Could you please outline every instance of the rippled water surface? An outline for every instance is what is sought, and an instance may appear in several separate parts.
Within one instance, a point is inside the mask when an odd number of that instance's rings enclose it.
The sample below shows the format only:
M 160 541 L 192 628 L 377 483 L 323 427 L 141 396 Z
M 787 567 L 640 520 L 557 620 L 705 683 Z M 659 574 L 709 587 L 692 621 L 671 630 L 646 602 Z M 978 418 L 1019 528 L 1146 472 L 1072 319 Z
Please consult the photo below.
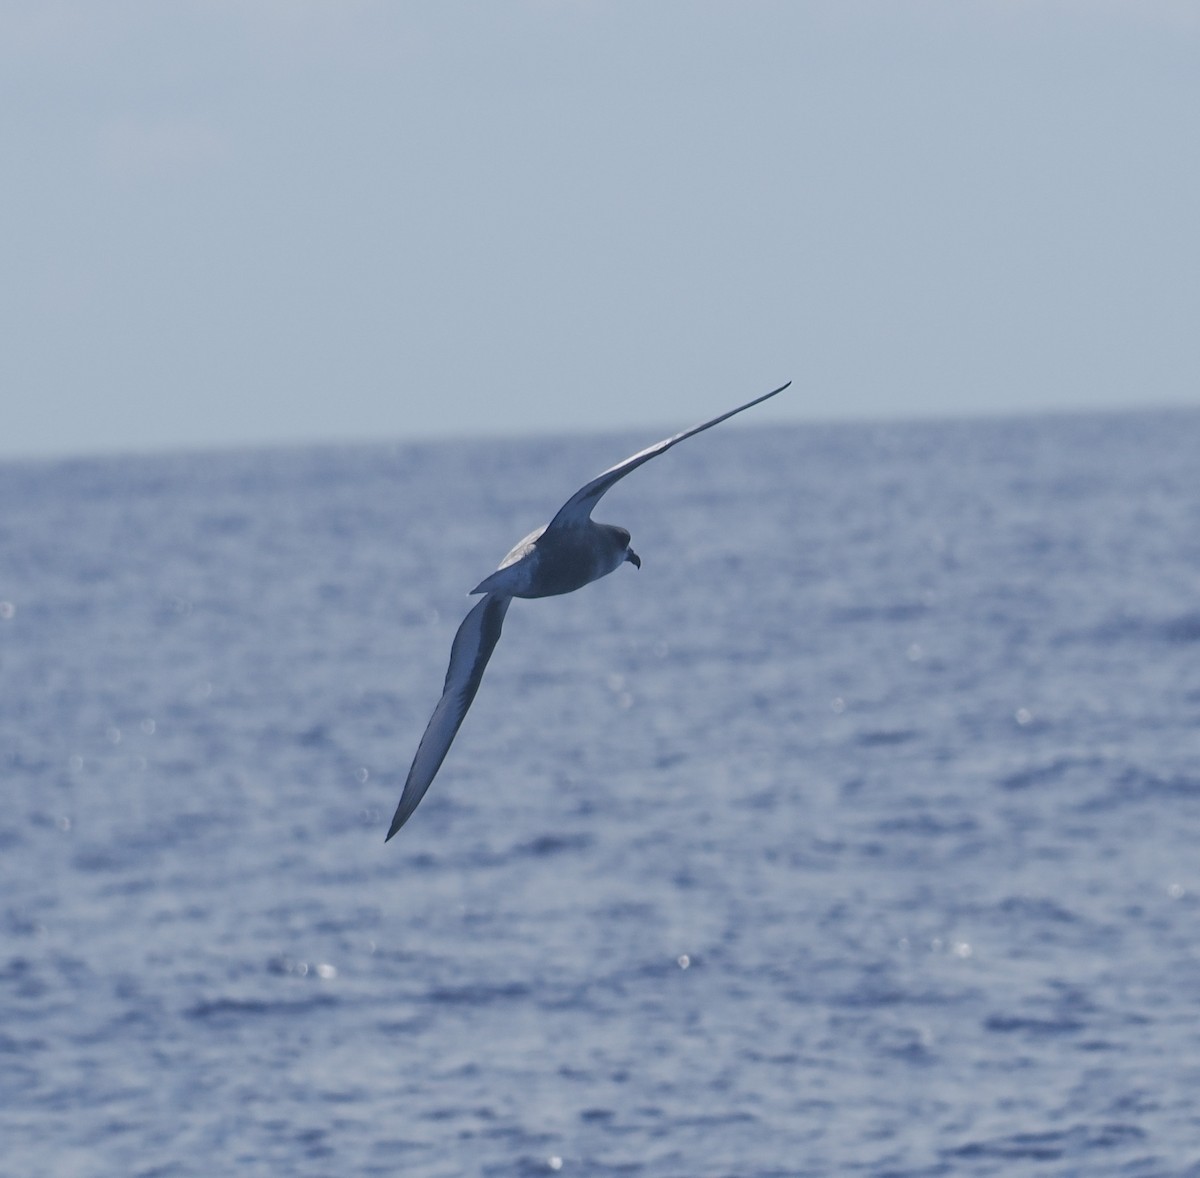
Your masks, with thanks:
M 0 1172 L 11 1175 L 404 1175 L 408 1176 L 1141 1175 L 1200 1174 L 1200 415 L 1176 413 L 891 426 L 720 429 L 649 464 L 610 493 L 596 515 L 629 527 L 643 562 L 565 599 L 515 603 L 478 699 L 439 778 L 410 824 L 386 847 L 382 838 L 474 583 L 577 486 L 651 437 L 272 451 L 0 465 Z

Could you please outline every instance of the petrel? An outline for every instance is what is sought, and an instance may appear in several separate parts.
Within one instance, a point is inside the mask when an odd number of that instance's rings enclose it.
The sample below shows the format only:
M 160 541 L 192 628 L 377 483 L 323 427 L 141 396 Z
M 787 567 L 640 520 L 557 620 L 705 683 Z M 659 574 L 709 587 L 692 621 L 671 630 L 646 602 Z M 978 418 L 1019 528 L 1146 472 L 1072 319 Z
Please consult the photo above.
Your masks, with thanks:
M 789 383 L 723 414 L 656 443 L 604 471 L 570 497 L 549 523 L 521 540 L 494 571 L 470 592 L 484 595 L 462 622 L 454 638 L 442 695 L 419 744 L 385 841 L 390 840 L 412 815 L 436 775 L 477 692 L 486 666 L 499 638 L 506 613 L 513 597 L 536 598 L 569 593 L 614 571 L 627 561 L 640 569 L 642 561 L 630 546 L 630 533 L 622 527 L 594 522 L 590 515 L 603 495 L 618 481 L 644 463 L 682 441 L 780 393 Z

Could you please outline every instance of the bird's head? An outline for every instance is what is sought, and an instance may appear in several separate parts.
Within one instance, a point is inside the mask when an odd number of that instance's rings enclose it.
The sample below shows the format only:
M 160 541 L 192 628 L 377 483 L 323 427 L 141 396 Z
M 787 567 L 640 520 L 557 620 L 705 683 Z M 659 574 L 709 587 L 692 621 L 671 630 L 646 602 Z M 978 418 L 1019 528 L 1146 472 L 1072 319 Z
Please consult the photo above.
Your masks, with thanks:
M 614 567 L 619 567 L 619 563 L 629 562 L 640 569 L 641 565 L 640 557 L 634 552 L 630 546 L 631 535 L 625 528 L 612 525 L 605 525 L 613 538 L 619 546 L 617 550 L 621 555 L 621 560 Z

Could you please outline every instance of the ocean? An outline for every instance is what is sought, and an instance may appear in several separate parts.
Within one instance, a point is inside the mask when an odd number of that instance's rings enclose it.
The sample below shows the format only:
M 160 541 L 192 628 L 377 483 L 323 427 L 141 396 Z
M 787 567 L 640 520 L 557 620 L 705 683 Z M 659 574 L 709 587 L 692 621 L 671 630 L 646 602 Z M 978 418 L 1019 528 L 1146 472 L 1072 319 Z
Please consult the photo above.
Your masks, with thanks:
M 515 602 L 480 692 L 438 779 L 408 825 L 385 846 L 386 826 L 442 681 L 468 590 L 583 482 L 660 434 L 277 449 L 0 463 L 0 1173 L 18 1178 L 367 1175 L 763 1178 L 783 1176 L 1200 1175 L 1200 412 L 1169 411 L 894 424 L 725 425 L 651 462 L 610 491 L 595 516 L 628 527 L 643 561 L 565 598 Z

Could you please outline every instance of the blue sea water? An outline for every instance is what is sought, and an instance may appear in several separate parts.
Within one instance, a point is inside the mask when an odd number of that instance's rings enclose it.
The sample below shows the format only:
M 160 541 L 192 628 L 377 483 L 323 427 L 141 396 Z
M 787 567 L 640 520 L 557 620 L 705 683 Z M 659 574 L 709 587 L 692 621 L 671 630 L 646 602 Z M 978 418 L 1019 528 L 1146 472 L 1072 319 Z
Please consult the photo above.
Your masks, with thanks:
M 0 1174 L 19 1176 L 367 1175 L 456 1176 L 1200 1175 L 1200 413 L 1145 413 L 943 423 L 720 428 L 649 464 L 609 493 L 596 516 L 629 527 L 642 562 L 566 598 L 515 603 L 479 696 L 433 789 L 395 841 L 382 836 L 437 694 L 468 590 L 583 481 L 653 438 L 633 436 L 255 451 L 0 464 Z

